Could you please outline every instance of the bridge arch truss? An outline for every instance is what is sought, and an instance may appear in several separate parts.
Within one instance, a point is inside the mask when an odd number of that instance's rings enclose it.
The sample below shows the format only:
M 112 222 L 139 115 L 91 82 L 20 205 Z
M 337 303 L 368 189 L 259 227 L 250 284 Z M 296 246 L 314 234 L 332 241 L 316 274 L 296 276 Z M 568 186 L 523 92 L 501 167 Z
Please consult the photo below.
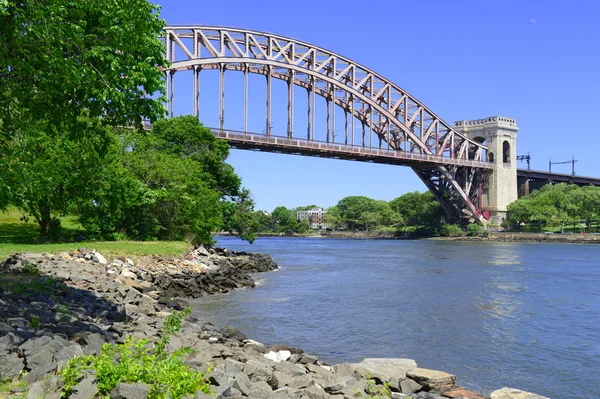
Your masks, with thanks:
M 233 145 L 242 148 L 266 148 L 273 151 L 284 150 L 286 146 L 297 147 L 297 153 L 313 154 L 317 144 L 319 156 L 339 157 L 348 154 L 345 158 L 410 166 L 437 198 L 451 219 L 458 221 L 484 221 L 481 206 L 481 189 L 492 167 L 485 161 L 487 149 L 482 143 L 469 139 L 440 118 L 422 103 L 392 82 L 365 67 L 342 56 L 316 46 L 286 37 L 250 30 L 204 26 L 174 26 L 165 28 L 164 42 L 170 67 L 164 71 L 167 77 L 168 114 L 174 116 L 174 81 L 177 72 L 193 71 L 193 107 L 195 116 L 199 116 L 200 99 L 200 75 L 203 70 L 219 70 L 220 80 L 219 126 L 211 128 L 216 136 L 227 138 Z M 244 126 L 241 132 L 228 131 L 225 126 L 224 83 L 225 71 L 236 71 L 244 74 Z M 266 79 L 266 106 L 264 135 L 248 132 L 248 74 L 264 75 Z M 271 131 L 272 78 L 287 82 L 287 131 L 283 134 Z M 300 133 L 294 130 L 294 88 L 304 88 L 307 93 L 307 131 Z M 326 100 L 326 139 L 324 143 L 315 143 L 315 95 Z M 355 145 L 355 120 L 362 128 L 362 146 Z M 345 114 L 343 129 L 335 129 L 336 110 Z M 369 142 L 365 144 L 365 132 L 369 131 Z M 373 134 L 377 139 L 373 144 Z

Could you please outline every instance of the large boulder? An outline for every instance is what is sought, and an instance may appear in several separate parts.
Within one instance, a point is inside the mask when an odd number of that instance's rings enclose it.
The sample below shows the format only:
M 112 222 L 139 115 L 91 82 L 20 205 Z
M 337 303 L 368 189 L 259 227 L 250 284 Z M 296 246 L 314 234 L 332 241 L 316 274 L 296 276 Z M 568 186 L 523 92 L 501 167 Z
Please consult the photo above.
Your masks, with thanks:
M 505 387 L 495 391 L 490 394 L 490 399 L 549 399 L 549 398 L 532 393 L 512 388 Z
M 456 380 L 455 376 L 442 371 L 420 368 L 415 368 L 407 372 L 406 376 L 424 387 L 426 391 L 433 392 L 443 392 L 451 389 L 455 387 Z
M 19 376 L 25 365 L 23 359 L 18 357 L 17 353 L 10 353 L 2 356 L 2 362 L 0 362 L 0 381 L 11 380 Z
M 406 379 L 406 373 L 410 370 L 414 369 L 418 366 L 415 361 L 411 359 L 393 358 L 366 358 L 360 363 L 349 364 L 356 370 L 362 370 L 362 372 L 366 372 L 374 378 L 379 380 L 382 382 L 390 382 L 395 380 L 400 381 Z

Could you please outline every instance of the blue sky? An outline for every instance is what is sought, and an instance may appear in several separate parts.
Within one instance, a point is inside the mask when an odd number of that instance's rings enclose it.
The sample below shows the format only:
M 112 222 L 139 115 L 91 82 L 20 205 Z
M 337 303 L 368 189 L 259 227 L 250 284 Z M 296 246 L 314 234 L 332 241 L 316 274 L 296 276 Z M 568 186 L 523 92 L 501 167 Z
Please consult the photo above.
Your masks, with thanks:
M 171 25 L 191 24 L 238 27 L 274 33 L 315 44 L 347 57 L 374 70 L 403 88 L 448 122 L 499 115 L 516 119 L 519 127 L 517 154 L 531 153 L 533 169 L 548 170 L 548 159 L 564 161 L 575 155 L 577 175 L 599 176 L 600 124 L 595 120 L 600 114 L 600 2 L 592 0 L 471 0 L 321 1 L 307 0 L 295 2 L 244 1 L 154 0 L 162 7 L 161 16 Z M 347 195 L 364 195 L 377 199 L 390 200 L 409 191 L 424 191 L 425 187 L 410 168 L 247 151 L 233 150 L 229 160 L 252 193 L 259 209 L 271 210 L 278 205 L 290 207 L 314 203 L 328 208 Z M 191 80 L 177 80 L 175 114 L 191 114 Z M 216 125 L 218 100 L 203 92 L 201 102 L 201 121 L 208 126 Z M 226 75 L 226 112 L 237 103 L 240 76 L 232 72 Z M 251 97 L 256 114 L 264 115 L 264 91 L 259 84 L 265 79 L 256 76 L 256 81 L 251 80 Z M 218 74 L 202 74 L 202 85 L 208 92 L 218 84 Z M 285 129 L 285 111 L 276 116 L 274 110 L 273 121 L 274 130 Z M 570 165 L 553 165 L 553 171 L 570 173 Z M 241 123 L 233 117 L 225 126 L 231 129 L 241 128 Z M 256 131 L 262 131 L 263 118 L 249 124 Z

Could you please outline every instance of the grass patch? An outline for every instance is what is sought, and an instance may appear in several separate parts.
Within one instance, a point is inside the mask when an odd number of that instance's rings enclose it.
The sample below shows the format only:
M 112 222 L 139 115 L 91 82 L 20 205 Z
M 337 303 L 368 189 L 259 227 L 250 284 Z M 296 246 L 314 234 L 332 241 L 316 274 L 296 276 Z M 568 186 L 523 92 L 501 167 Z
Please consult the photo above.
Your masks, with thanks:
M 16 379 L 12 380 L 0 381 L 0 398 L 7 398 L 12 397 L 11 394 L 11 390 L 15 388 L 24 388 L 27 386 L 26 382 L 19 379 Z
M 11 207 L 4 211 L 0 211 L 0 243 L 27 244 L 33 244 L 39 241 L 40 237 L 39 230 L 39 226 L 31 217 L 27 223 L 21 220 L 22 214 L 18 209 Z M 79 232 L 84 231 L 82 227 L 74 216 L 60 217 L 63 231 L 66 236 L 76 236 Z
M 171 255 L 181 255 L 191 248 L 189 243 L 182 241 L 155 241 L 151 242 L 129 241 L 122 241 L 112 242 L 91 242 L 69 243 L 45 244 L 28 244 L 0 243 L 0 258 L 5 258 L 15 252 L 57 253 L 85 247 L 95 249 L 104 255 L 112 257 L 121 256 Z
M 84 247 L 95 249 L 105 255 L 114 257 L 118 256 L 179 255 L 184 253 L 192 247 L 186 241 L 149 241 L 145 242 L 135 241 L 99 241 L 55 243 L 39 243 L 39 226 L 34 222 L 25 223 L 20 220 L 21 214 L 16 208 L 10 208 L 4 212 L 0 211 L 0 259 L 3 259 L 16 252 L 58 253 Z M 82 227 L 73 216 L 61 217 L 61 223 L 63 230 L 67 230 L 65 235 L 72 238 L 82 231 Z

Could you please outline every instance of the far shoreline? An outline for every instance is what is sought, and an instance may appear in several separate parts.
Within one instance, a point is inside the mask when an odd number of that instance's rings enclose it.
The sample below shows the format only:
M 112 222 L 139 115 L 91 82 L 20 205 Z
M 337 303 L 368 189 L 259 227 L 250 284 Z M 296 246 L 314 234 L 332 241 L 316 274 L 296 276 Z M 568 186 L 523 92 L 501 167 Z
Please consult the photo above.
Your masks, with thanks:
M 486 237 L 481 236 L 471 237 L 467 236 L 453 237 L 437 237 L 417 236 L 404 233 L 373 231 L 361 231 L 357 232 L 343 231 L 326 232 L 305 234 L 265 233 L 257 234 L 257 237 L 290 238 L 325 238 L 348 239 L 387 240 L 420 240 L 443 241 L 478 242 L 515 242 L 575 244 L 600 244 L 600 234 L 553 234 L 537 233 L 515 232 L 497 232 L 491 233 Z M 215 232 L 214 236 L 234 236 L 234 235 L 224 232 Z

